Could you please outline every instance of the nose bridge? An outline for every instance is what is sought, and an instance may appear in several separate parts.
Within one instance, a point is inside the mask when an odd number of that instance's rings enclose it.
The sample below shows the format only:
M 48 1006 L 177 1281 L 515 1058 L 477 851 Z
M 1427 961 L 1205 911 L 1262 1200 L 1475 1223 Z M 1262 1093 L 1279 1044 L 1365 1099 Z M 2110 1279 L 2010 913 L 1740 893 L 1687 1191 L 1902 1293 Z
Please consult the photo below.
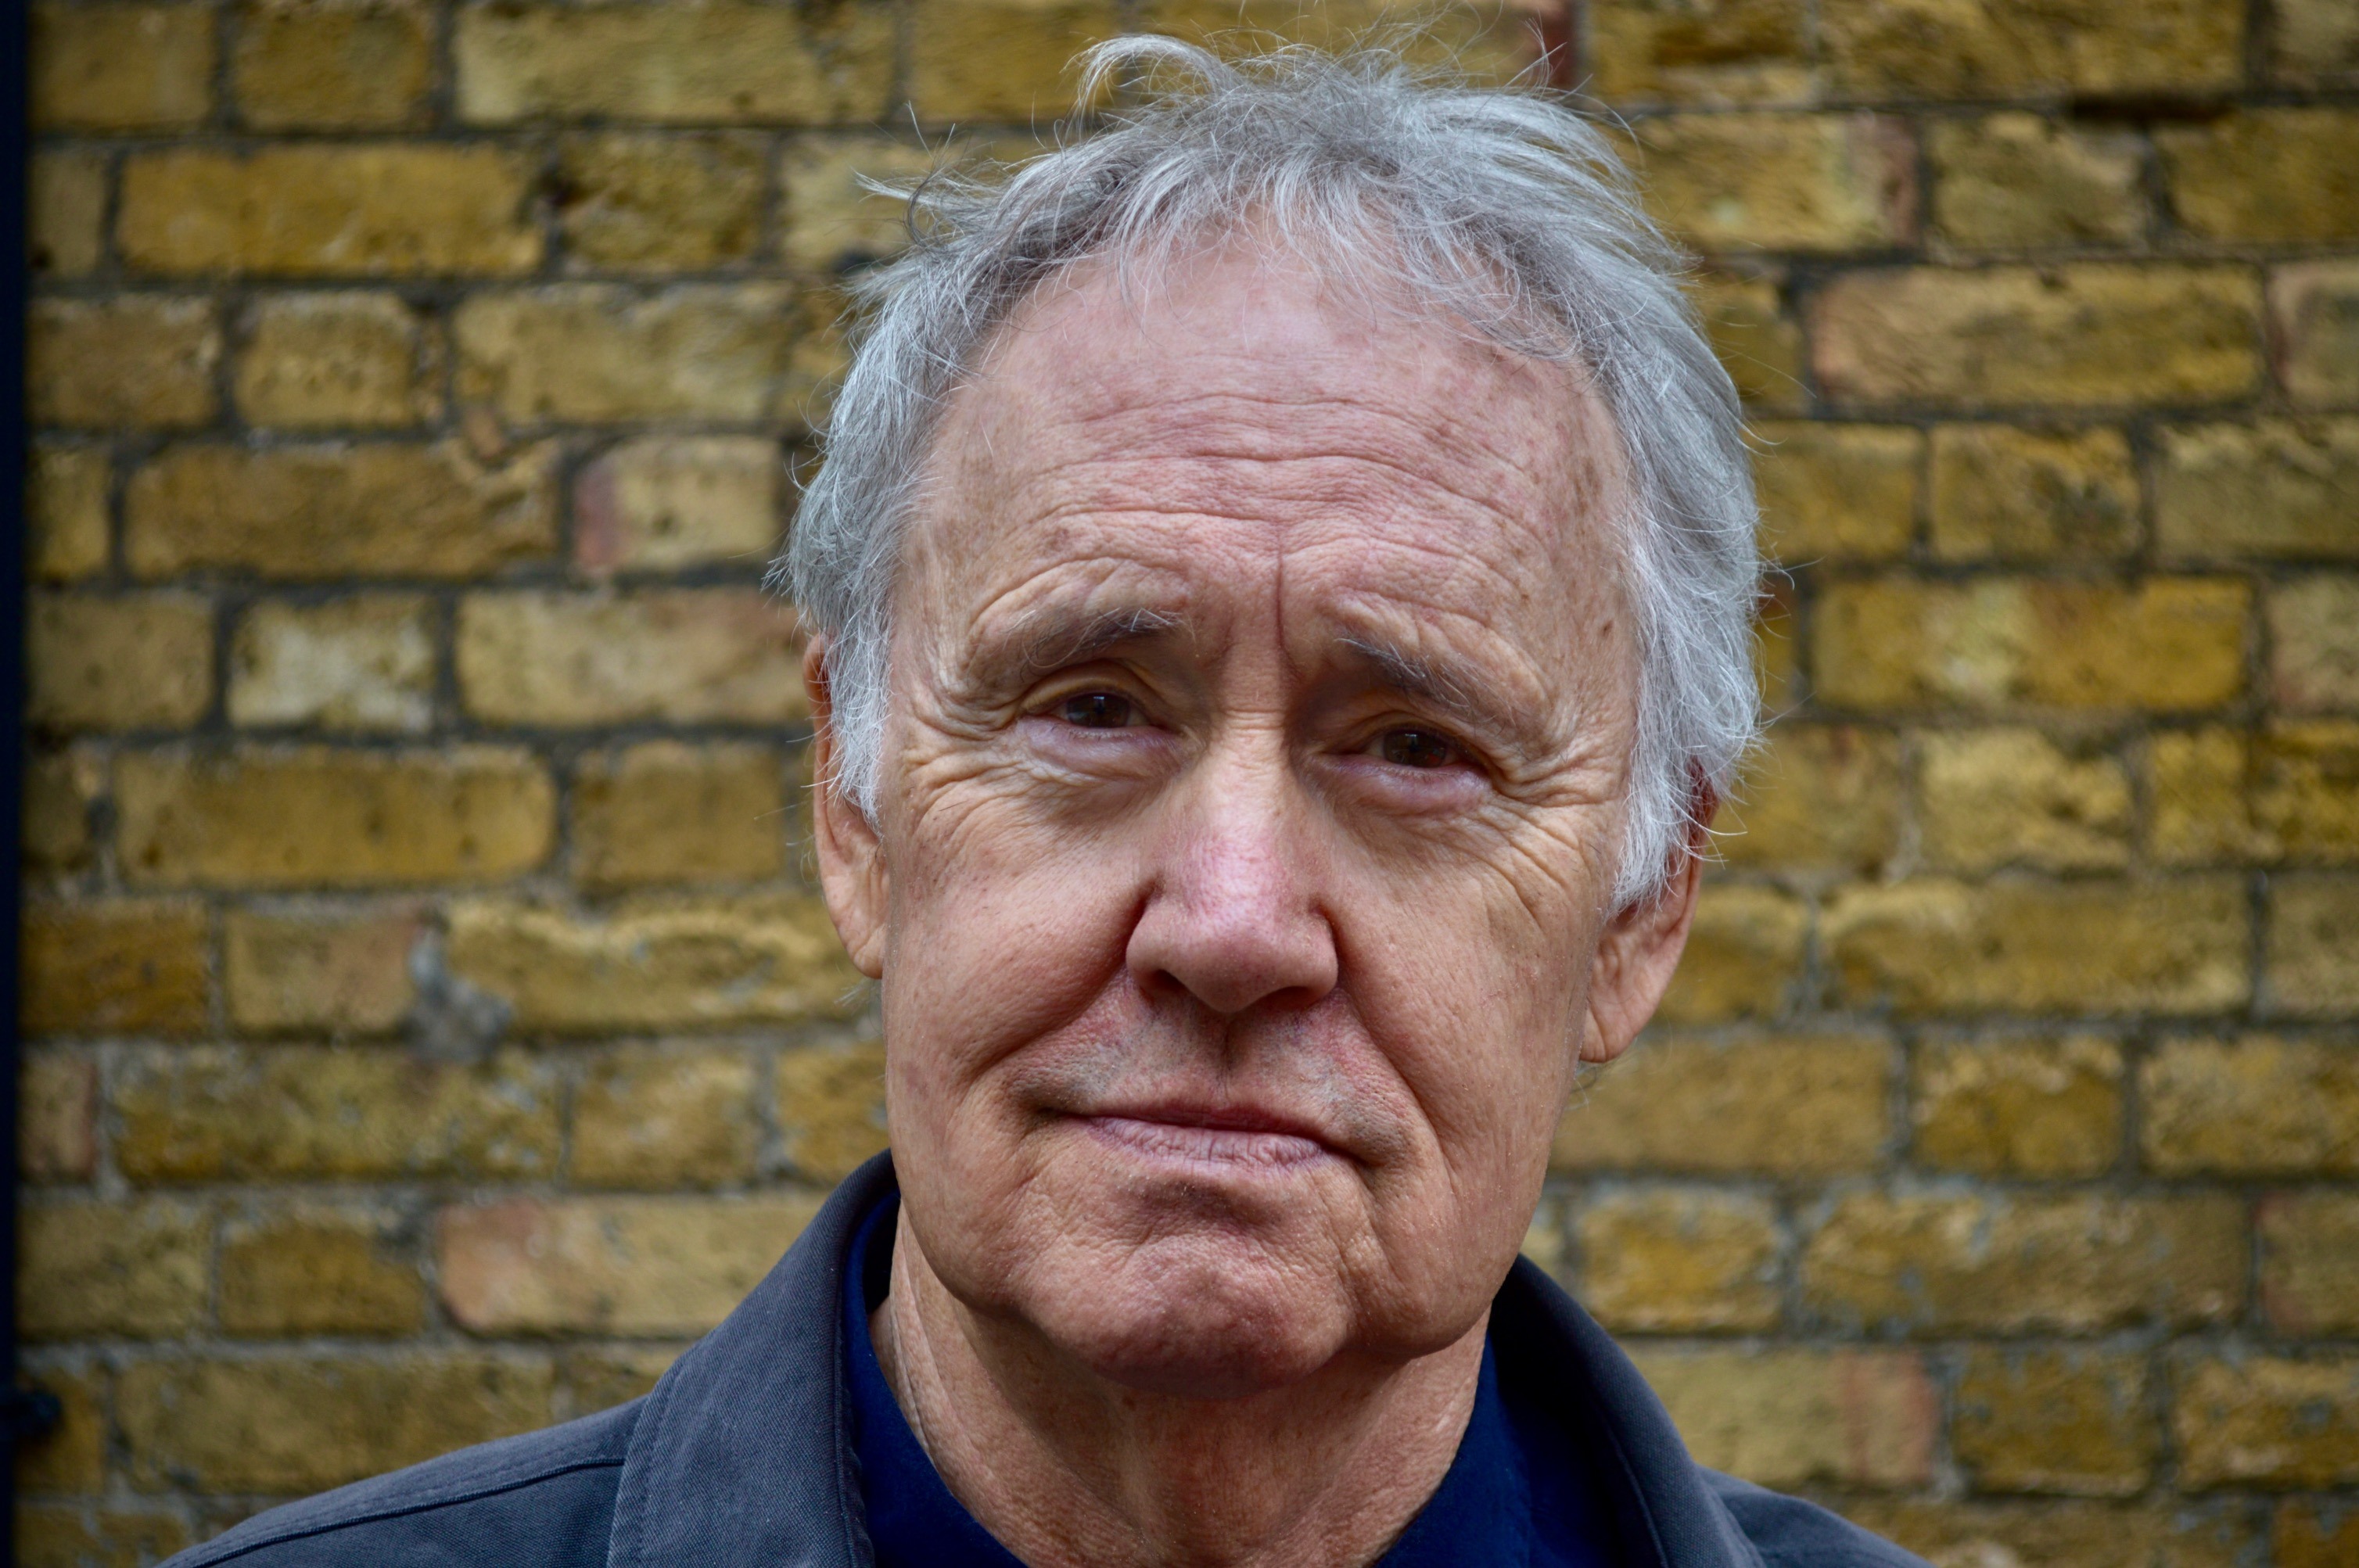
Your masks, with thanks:
M 1240 726 L 1215 738 L 1190 768 L 1190 778 L 1169 800 L 1153 892 L 1132 942 L 1132 970 L 1147 986 L 1175 984 L 1217 1012 L 1230 1015 L 1281 996 L 1289 1005 L 1304 1006 L 1324 995 L 1335 985 L 1336 953 L 1324 900 L 1325 854 L 1320 841 L 1317 810 L 1291 763 L 1282 725 Z

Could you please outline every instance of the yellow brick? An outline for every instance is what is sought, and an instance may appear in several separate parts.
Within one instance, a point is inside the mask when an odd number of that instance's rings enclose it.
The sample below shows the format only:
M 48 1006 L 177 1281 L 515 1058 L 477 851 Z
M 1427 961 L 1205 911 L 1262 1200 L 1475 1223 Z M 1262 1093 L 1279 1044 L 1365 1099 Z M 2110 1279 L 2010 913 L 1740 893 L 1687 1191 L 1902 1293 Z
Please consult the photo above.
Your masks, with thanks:
M 1045 124 L 1072 110 L 1078 76 L 1068 64 L 1086 45 L 1124 31 L 1119 6 L 1111 0 L 919 0 L 913 8 L 909 93 L 916 114 L 928 122 Z M 1173 31 L 1170 18 L 1150 18 L 1146 24 L 1151 31 Z
M 2242 1303 L 2247 1245 L 2241 1202 L 2225 1198 L 1995 1195 L 1895 1197 L 1865 1192 L 1840 1200 L 1806 1246 L 1800 1264 L 1801 1295 L 1807 1308 L 1840 1324 L 1929 1334 L 2047 1331 L 2084 1334 L 2142 1323 L 2187 1325 L 2232 1320 Z
M 440 367 L 436 343 L 421 314 L 393 295 L 358 290 L 266 297 L 249 315 L 234 376 L 234 397 L 243 418 L 255 424 L 297 429 L 402 426 L 432 419 L 439 410 Z
M 251 605 L 238 621 L 231 648 L 227 710 L 232 722 L 242 726 L 315 724 L 331 730 L 419 733 L 430 726 L 434 704 L 433 607 L 423 598 L 404 594 L 364 594 L 316 604 L 265 601 Z
M 2347 864 L 2359 860 L 2359 721 L 2275 722 L 2252 738 L 2251 786 L 2252 820 L 2275 855 L 2299 863 Z
M 698 6 L 604 4 L 465 7 L 458 12 L 453 43 L 457 110 L 462 120 L 506 125 L 526 120 L 596 118 L 667 124 L 723 121 L 796 125 L 827 124 L 875 118 L 886 106 L 892 71 L 893 13 L 887 6 L 863 2 L 814 9 L 716 0 Z
M 2009 1502 L 1845 1499 L 1842 1511 L 1855 1522 L 1926 1557 L 1940 1568 L 2241 1568 L 2251 1562 L 2254 1532 L 2244 1508 L 2199 1510 L 2181 1498 L 2172 1497 L 2151 1504 L 2123 1504 L 2049 1499 Z
M 2253 761 L 2245 735 L 2219 727 L 2186 732 L 2165 732 L 2153 736 L 2147 747 L 2147 767 L 2149 795 L 2147 844 L 2157 862 L 2173 866 L 2199 866 L 2273 860 L 2276 849 L 2255 821 L 2246 789 Z
M 531 292 L 477 295 L 462 305 L 454 320 L 461 397 L 485 404 L 511 421 L 701 419 L 767 422 L 802 416 L 817 384 L 809 358 L 797 350 L 805 334 L 797 294 L 783 284 L 686 284 L 651 295 L 613 285 L 568 285 Z
M 247 154 L 187 147 L 134 154 L 125 163 L 116 238 L 126 265 L 158 273 L 343 277 L 520 273 L 538 265 L 543 243 L 532 212 L 533 164 L 520 152 L 485 146 L 309 143 L 266 147 Z
M 1831 706 L 1865 710 L 2200 710 L 2231 702 L 2242 689 L 2250 594 L 2245 584 L 2226 579 L 2147 578 L 2133 588 L 2104 583 L 1989 578 L 1961 584 L 1890 579 L 1832 584 L 1818 604 L 1811 654 L 1818 697 Z
M 150 1338 L 184 1334 L 200 1326 L 207 1311 L 207 1267 L 213 1223 L 204 1209 L 182 1203 L 71 1201 L 27 1205 L 21 1211 L 21 1255 L 16 1286 L 22 1332 L 30 1340 L 115 1336 Z
M 501 748 L 462 746 L 444 751 L 390 754 L 312 747 L 212 755 L 143 754 L 122 757 L 117 769 L 118 850 L 125 877 L 146 884 L 255 887 L 354 887 L 495 880 L 536 867 L 552 847 L 554 799 L 549 779 L 527 754 Z
M 684 1348 L 675 1345 L 624 1345 L 570 1350 L 560 1359 L 560 1386 L 571 1399 L 573 1414 L 585 1415 L 619 1405 L 650 1391 Z
M 237 44 L 232 58 L 233 94 L 241 121 L 252 128 L 332 130 L 388 129 L 420 125 L 428 118 L 427 94 L 432 81 L 433 21 L 423 0 L 251 0 L 239 12 Z
M 574 1100 L 570 1175 L 577 1184 L 596 1187 L 669 1187 L 714 1185 L 747 1180 L 755 1173 L 758 1132 L 754 1116 L 754 1068 L 744 1051 L 626 1046 L 601 1053 L 587 1064 Z
M 2052 869 L 2108 869 L 2127 865 L 2132 822 L 2132 794 L 2128 771 L 2112 756 L 2070 751 L 2033 729 L 2008 729 L 1928 733 L 1919 740 L 1919 818 L 1925 860 L 1932 868 L 1981 873 L 2013 865 Z
M 1754 626 L 1754 664 L 1763 710 L 1771 720 L 1780 720 L 1802 707 L 1807 696 L 1802 676 L 1803 650 L 1797 589 L 1791 579 L 1772 573 L 1757 591 Z
M 96 1493 L 105 1486 L 108 1375 L 103 1367 L 85 1363 L 73 1368 L 38 1365 L 25 1380 L 58 1397 L 60 1407 L 60 1422 L 40 1440 L 16 1446 L 16 1480 L 20 1493 Z
M 886 1146 L 883 1046 L 872 1040 L 843 1046 L 812 1046 L 783 1051 L 776 1064 L 777 1114 L 788 1159 L 797 1171 L 816 1182 L 836 1183 Z
M 527 447 L 495 463 L 480 463 L 458 441 L 429 445 L 326 443 L 255 451 L 226 444 L 191 444 L 169 449 L 135 474 L 126 495 L 125 553 L 134 572 L 151 578 L 211 568 L 247 571 L 266 578 L 300 580 L 372 574 L 451 578 L 474 575 L 507 563 L 555 552 L 554 447 Z M 335 528 L 320 528 L 321 517 L 336 517 Z
M 2329 1356 L 2305 1360 L 2257 1356 L 2225 1360 L 2190 1350 L 2174 1369 L 2172 1422 L 2180 1458 L 2180 1483 L 2190 1490 L 2230 1484 L 2318 1488 L 2359 1483 L 2359 1357 Z
M 2279 707 L 2294 710 L 2359 710 L 2359 576 L 2317 573 L 2294 578 L 2270 589 L 2267 603 L 2271 696 Z
M 1817 17 L 1837 90 L 1851 95 L 1988 98 L 2074 93 L 2104 96 L 2220 91 L 2241 83 L 2245 8 L 2240 0 L 2156 0 L 2132 8 L 2093 0 L 1823 0 Z
M 207 1021 L 209 920 L 201 907 L 175 902 L 110 899 L 87 903 L 29 903 L 24 910 L 21 941 L 21 1018 L 27 1031 L 184 1035 L 201 1030 Z
M 1731 865 L 1789 869 L 1841 868 L 1872 872 L 1894 854 L 1898 828 L 1901 767 L 1900 746 L 1891 734 L 1857 726 L 1787 723 L 1773 727 L 1763 748 L 1749 761 L 1740 795 L 1715 818 L 1715 847 Z
M 2331 82 L 2337 78 L 2359 78 L 2359 13 L 2345 0 L 2277 0 L 2272 8 L 2275 73 L 2282 80 L 2299 82 Z
M 378 1047 L 282 1047 L 253 1049 L 206 1046 L 147 1050 L 125 1059 L 115 1083 L 116 1163 L 135 1183 L 456 1179 L 546 1180 L 554 1173 L 558 1147 L 559 1078 L 551 1066 L 506 1051 L 477 1065 L 433 1062 Z
M 1888 561 L 1905 554 L 1914 534 L 1925 446 L 1922 432 L 1905 427 L 1773 421 L 1756 428 L 1767 448 L 1754 460 L 1765 550 L 1785 564 L 1800 567 L 1822 561 Z
M 230 1018 L 240 1029 L 253 1031 L 381 1035 L 397 1029 L 409 1012 L 416 992 L 409 962 L 425 928 L 417 908 L 398 907 L 283 911 L 234 909 L 225 920 L 224 987 Z
M 2359 1327 L 2359 1200 L 2345 1192 L 2306 1192 L 2271 1195 L 2260 1203 L 2256 1217 L 2261 1246 L 2260 1294 L 2262 1308 L 2273 1327 L 2285 1334 L 2309 1335 L 2348 1334 Z
M 743 1199 L 511 1200 L 488 1205 L 446 1208 L 438 1217 L 435 1231 L 437 1276 L 444 1305 L 456 1323 L 476 1334 L 589 1333 L 675 1337 L 701 1334 L 719 1322 L 766 1273 L 816 1213 L 821 1200 L 806 1195 L 767 1195 Z
M 1920 1358 L 1902 1351 L 1801 1348 L 1677 1350 L 1639 1347 L 1632 1357 L 1667 1407 L 1696 1461 L 1771 1487 L 1794 1487 L 1816 1483 L 1885 1487 L 1919 1486 L 1930 1479 L 1940 1415 L 1940 1395 Z
M 2258 280 L 2243 268 L 2226 266 L 2086 262 L 2043 269 L 2007 267 L 1971 271 L 1920 267 L 1858 271 L 1839 277 L 1815 298 L 1811 314 L 1816 371 L 1826 395 L 1839 403 L 1919 405 L 1955 409 L 2044 404 L 2074 408 L 2216 401 L 2246 395 L 2260 383 Z
M 2236 1040 L 2175 1040 L 2163 1041 L 2140 1068 L 2141 1151 L 2147 1167 L 2165 1175 L 2347 1176 L 2359 1172 L 2359 1053 L 2347 1043 L 2250 1036 Z
M 1822 916 L 1821 941 L 1839 1006 L 1886 1006 L 1905 1016 L 1968 1015 L 1985 1012 L 2102 1014 L 2210 1012 L 2242 1005 L 2251 986 L 2245 895 L 2234 877 L 2207 877 L 2149 882 L 2048 883 L 2009 880 L 1977 885 L 1931 878 L 1842 889 Z
M 417 1351 L 385 1359 L 285 1353 L 242 1359 L 199 1358 L 135 1363 L 118 1379 L 117 1408 L 135 1485 L 147 1491 L 182 1486 L 202 1494 L 299 1495 L 343 1485 L 469 1445 L 531 1430 L 549 1421 L 554 1373 L 542 1357 L 473 1352 Z
M 2278 1503 L 2273 1532 L 2276 1568 L 2343 1568 L 2359 1558 L 2359 1512 L 2336 1500 L 2295 1499 Z
M 2077 559 L 2115 559 L 2136 550 L 2140 536 L 2138 487 L 2126 439 L 2119 430 L 2102 429 L 2061 435 L 1994 425 L 1937 427 L 1932 439 L 1931 542 L 1936 555 L 1950 561 Z
M 761 137 L 745 134 L 719 133 L 688 136 L 609 133 L 569 141 L 560 151 L 559 216 L 571 266 L 587 270 L 657 271 L 701 269 L 748 260 L 761 236 L 765 151 Z
M 2078 1348 L 2060 1350 L 1978 1348 L 1968 1353 L 1956 1388 L 1951 1438 L 1954 1456 L 1970 1470 L 1977 1491 L 2026 1491 L 2102 1497 L 2136 1495 L 2151 1476 L 2159 1433 L 2148 1401 L 2148 1377 L 2143 1357 Z
M 646 437 L 622 442 L 603 453 L 582 472 L 574 495 L 574 559 L 577 566 L 592 574 L 664 571 L 715 563 L 756 564 L 777 550 L 782 533 L 780 511 L 785 463 L 776 442 L 760 437 Z
M 1748 407 L 1777 412 L 1799 412 L 1810 401 L 1802 380 L 1804 352 L 1802 332 L 1787 309 L 1777 283 L 1767 278 L 1707 275 L 1691 287 L 1690 297 L 1703 321 L 1708 340 Z
M 88 750 L 71 750 L 63 753 L 35 755 L 27 759 L 23 788 L 22 849 L 27 876 L 67 876 L 88 867 L 92 855 L 92 811 L 104 789 L 103 760 Z
M 788 819 L 783 768 L 777 754 L 756 746 L 697 746 L 660 740 L 589 761 L 577 774 L 572 794 L 574 875 L 583 886 L 604 888 L 669 883 L 761 881 L 777 877 L 785 867 L 785 828 Z
M 1915 144 L 1904 122 L 1873 114 L 1739 114 L 1653 117 L 1636 124 L 1630 161 L 1642 181 L 1650 211 L 1680 241 L 1705 253 L 1767 251 L 1810 253 L 1886 248 L 1914 238 Z
M 205 423 L 217 407 L 212 376 L 222 347 L 213 307 L 209 301 L 162 296 L 120 295 L 98 299 L 36 299 L 27 318 L 26 383 L 29 417 L 40 423 L 64 426 L 172 428 Z
M 822 904 L 813 896 L 787 896 L 723 901 L 647 901 L 626 904 L 600 918 L 577 917 L 558 909 L 506 901 L 461 903 L 450 914 L 449 956 L 452 971 L 512 1007 L 516 1029 L 563 1034 L 603 1034 L 630 1029 L 739 1027 L 851 1015 L 865 1003 L 858 973 L 845 957 Z
M 19 1089 L 18 1157 L 20 1172 L 29 1183 L 67 1183 L 86 1181 L 96 1172 L 98 1074 L 96 1062 L 87 1055 L 44 1048 L 24 1055 Z
M 1972 120 L 1936 120 L 1928 136 L 1933 172 L 1932 215 L 1934 231 L 1942 238 L 1962 247 L 1996 248 L 2133 241 L 2143 234 L 2148 218 L 2142 191 L 2143 150 L 2135 136 L 2075 129 L 2035 114 L 2009 111 Z
M 484 722 L 540 725 L 605 724 L 647 719 L 775 724 L 799 720 L 808 711 L 800 673 L 799 633 L 791 611 L 756 589 L 719 588 L 588 595 L 539 591 L 471 594 L 460 606 L 454 648 L 460 690 L 467 712 Z
M 1810 96 L 1814 82 L 1808 9 L 1801 0 L 1718 0 L 1699 5 L 1687 0 L 1631 0 L 1589 12 L 1590 43 L 1582 62 L 1592 72 L 1586 90 L 1612 103 L 1655 100 L 1712 104 L 1796 102 Z
M 1916 1159 L 1931 1167 L 1976 1174 L 2059 1178 L 2098 1176 L 2114 1169 L 2122 1154 L 2124 1068 L 2118 1045 L 2096 1036 L 2068 1036 L 2052 1040 L 1926 1042 L 1918 1049 L 1912 1094 Z
M 1586 1204 L 1576 1220 L 1574 1233 L 1583 1261 L 1579 1296 L 1603 1325 L 1618 1332 L 1695 1333 L 1773 1330 L 1780 1319 L 1780 1236 L 1770 1203 L 1757 1196 L 1676 1189 L 1605 1194 Z
M 2164 430 L 2156 478 L 2156 533 L 2166 559 L 2359 557 L 2359 528 L 2353 525 L 2354 497 L 2359 497 L 2359 418 L 2312 420 L 2267 419 L 2251 424 L 2183 427 Z
M 2305 244 L 2359 239 L 2359 110 L 2318 106 L 2245 109 L 2202 124 L 2161 126 L 2154 136 L 2178 223 L 2192 235 L 2220 240 Z
M 27 168 L 28 265 L 37 277 L 72 278 L 84 276 L 97 268 L 103 253 L 103 223 L 109 180 L 104 157 L 92 151 L 67 149 L 36 151 Z
M 1792 986 L 1799 979 L 1808 918 L 1805 909 L 1790 896 L 1769 887 L 1708 883 L 1692 922 L 1681 964 L 1657 1014 L 1664 1022 L 1675 1024 L 1739 1018 L 1766 1018 L 1785 1010 Z
M 56 731 L 129 731 L 188 726 L 204 715 L 212 699 L 212 606 L 202 595 L 160 591 L 115 596 L 51 593 L 36 595 L 27 607 L 27 656 L 29 684 L 27 716 L 36 726 Z
M 307 1206 L 223 1225 L 220 1260 L 220 1312 L 223 1330 L 234 1335 L 292 1337 L 315 1334 L 398 1335 L 416 1333 L 425 1322 L 425 1295 L 419 1269 L 401 1251 L 398 1216 L 388 1213 Z
M 872 134 L 855 138 L 805 136 L 788 141 L 778 160 L 778 174 L 785 223 L 782 256 L 790 267 L 813 276 L 827 276 L 898 253 L 908 243 L 908 208 L 903 201 L 864 189 L 862 178 L 912 184 L 946 161 L 940 152 Z M 1011 160 L 1026 150 L 1012 142 L 1003 151 Z
M 26 567 L 37 581 L 50 583 L 71 582 L 95 574 L 106 569 L 110 553 L 110 460 L 104 448 L 36 442 L 29 454 L 26 497 L 27 519 L 31 533 Z
M 2272 270 L 2268 297 L 2278 349 L 2278 375 L 2289 396 L 2296 404 L 2325 405 L 2359 403 L 2359 262 L 2332 261 L 2295 265 Z
M 165 1559 L 192 1544 L 187 1524 L 177 1510 L 165 1507 L 102 1504 L 89 1508 L 65 1503 L 25 1503 L 18 1511 L 16 1527 L 16 1562 L 23 1568 L 85 1568 L 91 1564 L 127 1568 Z
M 2265 1001 L 2274 1011 L 2296 1016 L 2319 1017 L 2359 1011 L 2359 965 L 2352 963 L 2351 932 L 2359 930 L 2359 877 L 2296 874 L 2272 877 L 2265 959 Z
M 1889 1094 L 1896 1057 L 1889 1044 L 1871 1037 L 1778 1035 L 1727 1040 L 1648 1038 L 1571 1103 L 1557 1131 L 1550 1166 L 1560 1171 L 1625 1169 L 1705 1173 L 1762 1172 L 1808 1178 L 1865 1170 L 1876 1164 L 1890 1136 Z
M 1519 1249 L 1519 1256 L 1529 1260 L 1553 1279 L 1564 1279 L 1567 1269 L 1564 1203 L 1555 1196 L 1544 1195 L 1537 1205 Z
M 31 114 L 34 124 L 48 130 L 155 131 L 195 126 L 210 113 L 215 57 L 215 18 L 212 6 L 197 4 L 45 4 L 31 7 Z

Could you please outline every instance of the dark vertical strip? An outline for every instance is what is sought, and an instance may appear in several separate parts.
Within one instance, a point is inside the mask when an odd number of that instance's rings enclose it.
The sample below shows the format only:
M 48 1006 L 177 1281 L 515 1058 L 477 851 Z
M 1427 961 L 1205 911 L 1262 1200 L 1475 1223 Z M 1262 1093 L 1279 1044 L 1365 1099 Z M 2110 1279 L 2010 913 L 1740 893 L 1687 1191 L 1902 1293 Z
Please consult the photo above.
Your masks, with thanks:
M 0 638 L 0 722 L 11 741 L 0 764 L 0 834 L 12 880 L 19 875 L 25 711 L 25 566 L 29 538 L 26 515 L 25 329 L 27 295 L 28 76 L 29 26 L 27 0 L 0 0 L 0 266 L 6 278 L 5 306 L 0 306 L 0 518 L 5 518 L 5 538 L 0 539 L 0 606 L 5 606 L 7 631 Z M 15 1508 L 14 1453 L 18 1439 L 41 1432 L 56 1419 L 53 1400 L 18 1389 L 16 1293 L 20 1053 L 18 1035 L 18 898 L 13 895 L 0 904 L 0 1182 L 5 1182 L 5 1202 L 0 1202 L 0 1495 L 6 1498 L 6 1530 L 0 1532 L 0 1568 L 14 1564 Z

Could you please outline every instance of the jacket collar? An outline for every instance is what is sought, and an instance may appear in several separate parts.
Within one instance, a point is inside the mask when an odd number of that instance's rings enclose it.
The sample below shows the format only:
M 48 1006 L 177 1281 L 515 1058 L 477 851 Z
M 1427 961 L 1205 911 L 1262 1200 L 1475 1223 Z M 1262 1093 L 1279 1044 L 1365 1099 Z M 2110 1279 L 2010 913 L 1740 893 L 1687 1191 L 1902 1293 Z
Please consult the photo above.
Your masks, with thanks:
M 889 1155 L 877 1156 L 842 1183 L 781 1260 L 727 1319 L 673 1365 L 642 1407 L 622 1470 L 610 1540 L 609 1568 L 868 1568 L 872 1561 L 853 1453 L 840 1304 L 851 1245 L 860 1217 L 895 1184 Z M 1626 1541 L 1650 1568 L 1759 1568 L 1759 1560 L 1686 1452 L 1668 1415 L 1636 1368 L 1593 1320 L 1537 1269 L 1520 1259 L 1495 1302 L 1495 1330 L 1525 1346 L 1523 1375 L 1548 1377 L 1550 1398 L 1585 1408 L 1614 1453 Z

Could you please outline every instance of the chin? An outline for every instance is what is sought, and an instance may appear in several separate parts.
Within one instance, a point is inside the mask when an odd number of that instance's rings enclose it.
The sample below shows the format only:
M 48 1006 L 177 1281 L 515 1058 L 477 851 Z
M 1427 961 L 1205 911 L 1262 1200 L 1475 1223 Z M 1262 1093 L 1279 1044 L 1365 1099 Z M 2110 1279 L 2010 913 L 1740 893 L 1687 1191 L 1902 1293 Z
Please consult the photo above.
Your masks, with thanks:
M 1210 1399 L 1238 1399 L 1286 1387 L 1316 1374 L 1347 1346 L 1353 1317 L 1340 1283 L 1327 1290 L 1304 1288 L 1311 1270 L 1292 1269 L 1249 1247 L 1227 1258 L 1180 1237 L 1142 1245 L 1110 1269 L 1096 1248 L 1052 1247 L 1035 1274 L 1025 1314 L 1057 1349 L 1112 1383 L 1162 1396 Z

